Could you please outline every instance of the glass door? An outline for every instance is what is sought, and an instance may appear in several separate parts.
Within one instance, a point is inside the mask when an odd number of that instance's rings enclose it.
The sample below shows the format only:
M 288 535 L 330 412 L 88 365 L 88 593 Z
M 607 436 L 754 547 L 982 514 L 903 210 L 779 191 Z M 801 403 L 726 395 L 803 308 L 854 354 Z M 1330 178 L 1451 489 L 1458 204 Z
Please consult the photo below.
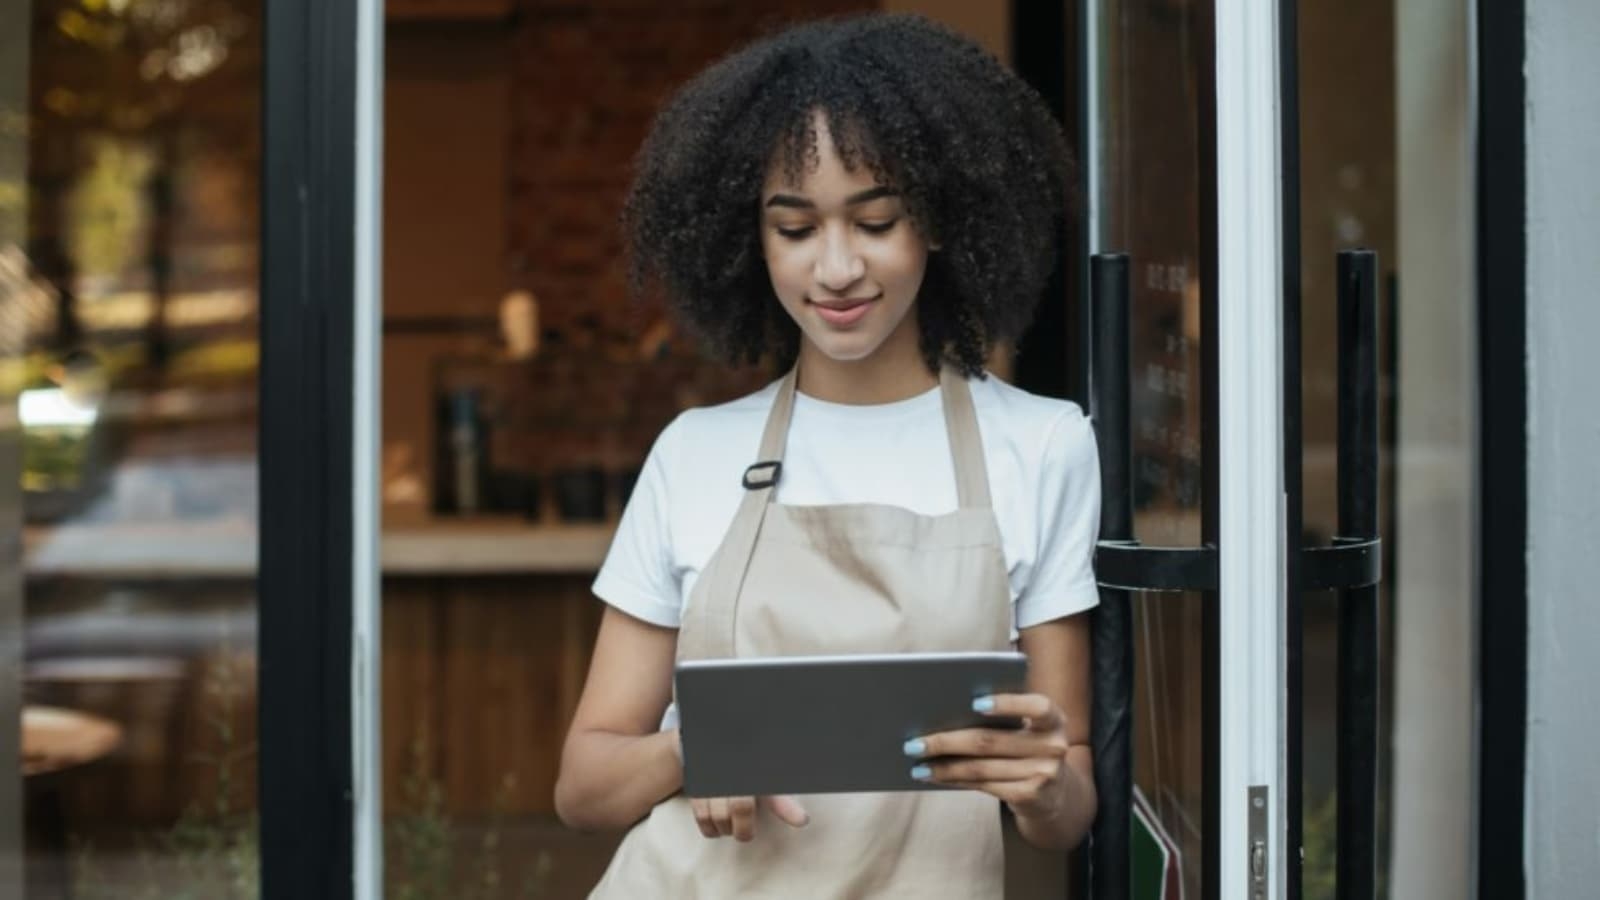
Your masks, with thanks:
M 1296 0 L 1092 0 L 1084 5 L 1084 142 L 1093 307 L 1095 416 L 1101 439 L 1107 509 L 1098 569 L 1106 595 L 1095 647 L 1114 661 L 1098 664 L 1097 763 L 1104 771 L 1095 896 L 1313 897 L 1371 898 L 1381 889 L 1380 677 L 1379 370 L 1378 333 L 1381 272 L 1352 204 L 1394 202 L 1366 183 L 1365 172 L 1385 173 L 1384 121 L 1340 128 L 1342 115 L 1384 113 L 1369 92 L 1393 90 L 1382 71 L 1355 79 L 1317 52 L 1306 90 L 1300 84 L 1300 47 L 1368 38 L 1386 66 L 1382 7 L 1364 4 L 1359 28 L 1349 7 L 1313 3 L 1305 25 Z M 1301 103 L 1307 104 L 1315 147 L 1301 153 Z M 1316 207 L 1302 239 L 1301 184 Z M 1325 175 L 1334 146 L 1347 155 L 1343 166 Z M 1308 753 L 1302 733 L 1321 732 Z M 1302 267 L 1302 245 L 1317 255 Z M 1382 249 L 1383 229 L 1367 238 Z
M 1206 231 L 1204 144 L 1210 131 L 1200 121 L 1201 102 L 1209 84 L 1206 26 L 1194 5 L 1125 0 L 1087 2 L 1087 130 L 1085 146 L 1089 243 L 1093 252 L 1118 252 L 1128 256 L 1129 390 L 1133 537 L 1149 545 L 1200 546 L 1205 485 L 1202 398 L 1202 276 L 1209 264 L 1203 236 Z M 1133 811 L 1129 825 L 1147 830 L 1171 858 L 1162 864 L 1181 882 L 1183 896 L 1200 897 L 1207 849 L 1206 766 L 1215 760 L 1207 745 L 1206 715 L 1214 713 L 1207 668 L 1208 598 L 1200 591 L 1161 593 L 1139 591 L 1132 595 L 1133 690 L 1132 717 Z
M 1083 124 L 1095 366 L 1093 386 L 1110 515 L 1103 523 L 1099 574 L 1108 593 L 1096 653 L 1120 641 L 1132 651 L 1123 676 L 1097 686 L 1103 708 L 1127 712 L 1097 716 L 1097 766 L 1131 768 L 1125 823 L 1114 811 L 1125 799 L 1113 792 L 1096 853 L 1099 873 L 1113 873 L 1128 858 L 1127 884 L 1094 883 L 1096 896 L 1277 897 L 1285 894 L 1285 587 L 1283 270 L 1277 12 L 1270 5 L 1214 0 L 1092 0 L 1084 5 Z M 1124 594 L 1132 613 L 1125 627 L 1109 624 Z M 1121 748 L 1113 736 L 1131 732 L 1131 747 Z

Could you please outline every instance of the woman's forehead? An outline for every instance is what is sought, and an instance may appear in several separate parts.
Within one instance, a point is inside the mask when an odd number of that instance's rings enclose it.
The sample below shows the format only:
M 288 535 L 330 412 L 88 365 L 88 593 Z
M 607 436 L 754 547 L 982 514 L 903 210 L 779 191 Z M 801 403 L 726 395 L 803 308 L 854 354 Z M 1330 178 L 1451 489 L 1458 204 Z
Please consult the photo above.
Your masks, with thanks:
M 835 128 L 825 113 L 813 113 L 809 131 L 810 140 L 796 146 L 802 135 L 792 133 L 770 157 L 762 191 L 764 197 L 777 193 L 827 196 L 836 195 L 840 200 L 873 188 L 889 186 L 883 177 L 868 163 L 860 129 L 846 125 L 842 128 Z
M 842 204 L 848 199 L 872 190 L 890 186 L 863 165 L 857 164 L 851 169 L 836 158 L 830 159 L 825 157 L 797 172 L 786 172 L 781 166 L 770 170 L 762 191 L 764 199 L 780 194 L 802 197 L 820 206 L 831 202 Z

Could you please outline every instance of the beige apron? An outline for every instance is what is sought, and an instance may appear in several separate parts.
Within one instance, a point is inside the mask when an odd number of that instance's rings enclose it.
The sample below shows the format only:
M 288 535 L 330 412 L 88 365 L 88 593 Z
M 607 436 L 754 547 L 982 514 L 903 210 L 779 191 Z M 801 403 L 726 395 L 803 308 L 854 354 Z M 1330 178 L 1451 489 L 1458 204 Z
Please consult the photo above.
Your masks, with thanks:
M 752 465 L 740 507 L 690 597 L 678 641 L 679 659 L 860 653 L 999 650 L 1010 648 L 1011 610 L 1006 566 L 991 502 L 979 431 L 968 384 L 949 370 L 941 375 L 944 416 L 955 466 L 959 509 L 933 517 L 885 505 L 786 506 L 772 501 L 774 466 Z M 856 898 L 861 897 L 994 898 L 1004 893 L 1004 858 L 998 800 L 973 790 L 801 796 L 811 823 L 796 830 L 761 809 L 753 842 L 706 838 L 699 832 L 688 800 L 679 794 L 661 803 L 626 836 L 593 898 L 732 898 L 753 897 Z M 760 463 L 781 462 L 794 400 L 796 376 L 792 370 L 780 385 L 760 446 Z

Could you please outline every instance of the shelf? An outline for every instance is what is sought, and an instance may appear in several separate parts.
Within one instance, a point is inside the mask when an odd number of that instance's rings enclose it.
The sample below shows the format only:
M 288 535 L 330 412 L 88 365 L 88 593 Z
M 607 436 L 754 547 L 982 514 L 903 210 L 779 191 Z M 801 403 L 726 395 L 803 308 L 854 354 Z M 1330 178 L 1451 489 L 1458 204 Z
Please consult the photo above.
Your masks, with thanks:
M 495 524 L 463 522 L 385 528 L 382 544 L 382 564 L 385 575 L 471 574 L 476 575 L 533 573 L 568 574 L 597 572 L 614 535 L 614 525 L 530 525 L 517 523 Z
M 258 555 L 256 527 L 252 521 L 230 521 L 124 525 L 70 525 L 25 529 L 25 572 L 31 576 L 62 576 L 116 579 L 250 578 L 256 574 Z M 393 576 L 584 574 L 597 571 L 610 545 L 615 525 L 534 525 L 516 521 L 432 522 L 386 528 L 381 542 L 382 573 Z

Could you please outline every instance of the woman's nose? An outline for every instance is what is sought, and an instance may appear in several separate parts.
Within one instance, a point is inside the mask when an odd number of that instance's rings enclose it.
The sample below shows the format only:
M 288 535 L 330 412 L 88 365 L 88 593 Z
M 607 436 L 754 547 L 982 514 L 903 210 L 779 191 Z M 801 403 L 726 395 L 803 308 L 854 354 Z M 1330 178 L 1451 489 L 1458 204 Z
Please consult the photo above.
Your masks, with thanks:
M 816 265 L 815 278 L 820 286 L 834 293 L 842 293 L 863 277 L 865 272 L 865 262 L 847 237 L 840 235 L 825 237 Z

